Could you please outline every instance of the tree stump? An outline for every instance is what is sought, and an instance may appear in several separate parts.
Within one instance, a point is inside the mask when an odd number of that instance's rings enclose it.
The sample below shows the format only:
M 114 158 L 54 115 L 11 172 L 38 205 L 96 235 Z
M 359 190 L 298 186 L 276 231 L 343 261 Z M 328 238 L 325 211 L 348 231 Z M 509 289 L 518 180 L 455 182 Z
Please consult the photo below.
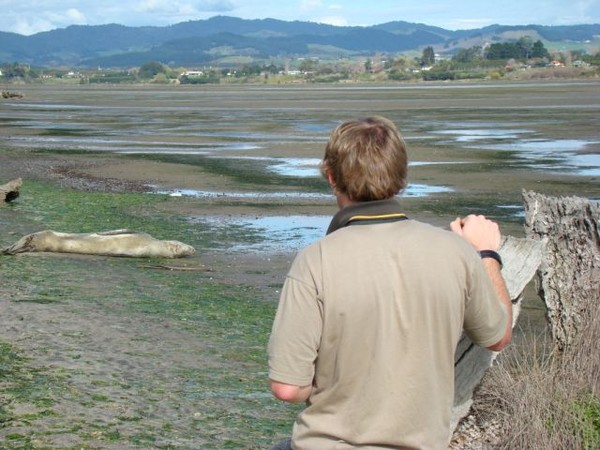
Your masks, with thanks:
M 11 201 L 19 197 L 19 190 L 22 185 L 22 181 L 21 177 L 16 179 L 12 180 L 5 184 L 0 186 L 0 200 L 2 203 Z
M 510 237 L 505 238 L 499 251 L 504 263 L 502 271 L 513 305 L 513 328 L 519 315 L 523 292 L 526 286 L 534 277 L 541 263 L 544 243 L 535 240 Z M 450 431 L 454 431 L 459 421 L 466 416 L 472 403 L 473 393 L 475 389 L 480 383 L 487 369 L 492 365 L 497 353 L 475 345 L 464 335 L 459 342 L 455 355 L 455 392 L 452 425 Z
M 538 290 L 546 305 L 546 312 L 555 349 L 561 351 L 571 344 L 579 329 L 582 315 L 591 309 L 600 307 L 600 203 L 579 197 L 549 197 L 530 191 L 524 191 L 526 218 L 526 233 L 527 237 L 545 242 L 545 249 L 538 275 Z

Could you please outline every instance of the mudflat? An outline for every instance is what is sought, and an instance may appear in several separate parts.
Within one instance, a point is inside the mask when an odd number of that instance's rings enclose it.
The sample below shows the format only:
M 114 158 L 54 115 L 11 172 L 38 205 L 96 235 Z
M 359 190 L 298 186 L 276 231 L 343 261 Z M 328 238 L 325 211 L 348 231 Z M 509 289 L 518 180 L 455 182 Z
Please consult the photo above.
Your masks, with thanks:
M 4 373 L 0 372 L 0 440 L 5 448 L 184 448 L 189 449 L 266 448 L 289 434 L 296 409 L 271 399 L 266 378 L 266 343 L 280 288 L 297 247 L 256 247 L 270 237 L 232 219 L 299 216 L 331 216 L 337 209 L 325 183 L 315 173 L 330 129 L 344 119 L 382 113 L 395 121 L 407 140 L 411 162 L 410 183 L 418 188 L 401 199 L 410 217 L 444 227 L 457 216 L 479 211 L 498 220 L 506 234 L 522 236 L 521 189 L 531 189 L 550 195 L 576 195 L 600 199 L 600 81 L 571 82 L 361 86 L 274 86 L 162 87 L 18 86 L 25 98 L 0 102 L 0 184 L 17 177 L 24 178 L 19 199 L 0 207 L 0 247 L 8 246 L 25 234 L 47 229 L 69 232 L 90 232 L 121 228 L 139 229 L 161 239 L 177 239 L 195 246 L 197 255 L 177 261 L 56 254 L 30 254 L 0 257 L 0 340 Z M 538 330 L 543 312 L 532 288 L 522 316 L 525 330 Z M 290 243 L 298 230 L 288 229 Z

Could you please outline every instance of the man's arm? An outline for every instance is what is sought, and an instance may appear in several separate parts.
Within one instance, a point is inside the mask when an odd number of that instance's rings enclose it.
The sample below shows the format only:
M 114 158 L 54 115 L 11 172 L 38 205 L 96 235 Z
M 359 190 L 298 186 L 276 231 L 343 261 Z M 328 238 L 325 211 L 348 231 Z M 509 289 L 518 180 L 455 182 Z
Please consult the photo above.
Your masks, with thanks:
M 465 218 L 458 218 L 450 224 L 451 230 L 465 239 L 474 246 L 477 251 L 488 250 L 492 250 L 497 251 L 501 242 L 501 235 L 498 224 L 480 215 L 470 215 Z M 486 348 L 493 351 L 499 351 L 503 349 L 510 343 L 512 336 L 512 303 L 505 282 L 501 273 L 501 267 L 499 263 L 491 258 L 483 258 L 482 262 L 491 281 L 498 298 L 505 308 L 507 313 L 507 324 L 505 332 L 502 338 L 496 343 Z
M 312 385 L 302 386 L 298 386 L 282 383 L 272 380 L 271 381 L 271 389 L 274 396 L 278 399 L 286 402 L 293 403 L 297 403 L 302 402 L 308 399 L 312 390 Z
M 513 320 L 512 313 L 512 303 L 502 275 L 499 263 L 493 259 L 489 258 L 485 258 L 481 260 L 485 267 L 487 273 L 491 280 L 497 295 L 507 312 L 507 324 L 504 336 L 496 344 L 486 347 L 490 350 L 495 351 L 500 351 L 506 347 L 511 342 L 512 336 L 512 324 Z

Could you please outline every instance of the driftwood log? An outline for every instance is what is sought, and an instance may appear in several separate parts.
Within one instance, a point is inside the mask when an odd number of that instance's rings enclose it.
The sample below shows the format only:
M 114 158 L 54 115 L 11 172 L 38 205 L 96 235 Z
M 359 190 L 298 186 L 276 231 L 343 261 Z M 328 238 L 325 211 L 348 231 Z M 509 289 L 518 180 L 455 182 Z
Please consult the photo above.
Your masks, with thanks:
M 1 97 L 5 99 L 20 99 L 24 98 L 24 94 L 4 90 L 1 93 Z
M 523 292 L 526 286 L 534 277 L 542 259 L 544 243 L 535 240 L 510 237 L 505 238 L 499 251 L 504 263 L 502 271 L 513 305 L 513 327 L 519 315 Z M 466 416 L 472 403 L 473 393 L 475 389 L 480 383 L 486 370 L 492 365 L 497 353 L 475 345 L 464 335 L 459 342 L 455 356 L 455 391 L 453 415 L 453 420 L 451 424 L 451 432 L 455 429 L 459 421 Z
M 562 351 L 573 341 L 580 327 L 582 315 L 594 308 L 600 307 L 600 203 L 579 197 L 549 197 L 530 191 L 524 191 L 526 218 L 526 237 L 540 240 L 546 244 L 538 276 L 538 290 L 545 303 L 547 317 L 555 350 Z
M 22 181 L 21 177 L 16 179 L 12 180 L 7 183 L 0 186 L 0 202 L 2 203 L 11 201 L 19 197 L 19 190 L 22 185 Z

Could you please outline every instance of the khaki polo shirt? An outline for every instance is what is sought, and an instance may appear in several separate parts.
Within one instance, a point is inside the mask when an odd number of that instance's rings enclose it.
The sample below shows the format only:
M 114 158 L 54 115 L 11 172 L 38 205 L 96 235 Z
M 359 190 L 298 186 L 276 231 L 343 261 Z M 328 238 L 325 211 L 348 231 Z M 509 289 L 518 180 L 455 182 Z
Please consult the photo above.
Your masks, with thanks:
M 412 220 L 397 222 L 347 226 L 336 231 L 303 250 L 294 261 L 284 284 L 269 343 L 269 376 L 272 380 L 299 386 L 314 385 L 305 410 L 298 415 L 292 434 L 293 448 L 298 450 L 367 449 L 390 448 L 445 449 L 449 440 L 449 428 L 454 386 L 454 352 L 463 329 L 474 342 L 485 347 L 495 344 L 504 334 L 507 317 L 476 252 L 465 240 L 451 232 Z

